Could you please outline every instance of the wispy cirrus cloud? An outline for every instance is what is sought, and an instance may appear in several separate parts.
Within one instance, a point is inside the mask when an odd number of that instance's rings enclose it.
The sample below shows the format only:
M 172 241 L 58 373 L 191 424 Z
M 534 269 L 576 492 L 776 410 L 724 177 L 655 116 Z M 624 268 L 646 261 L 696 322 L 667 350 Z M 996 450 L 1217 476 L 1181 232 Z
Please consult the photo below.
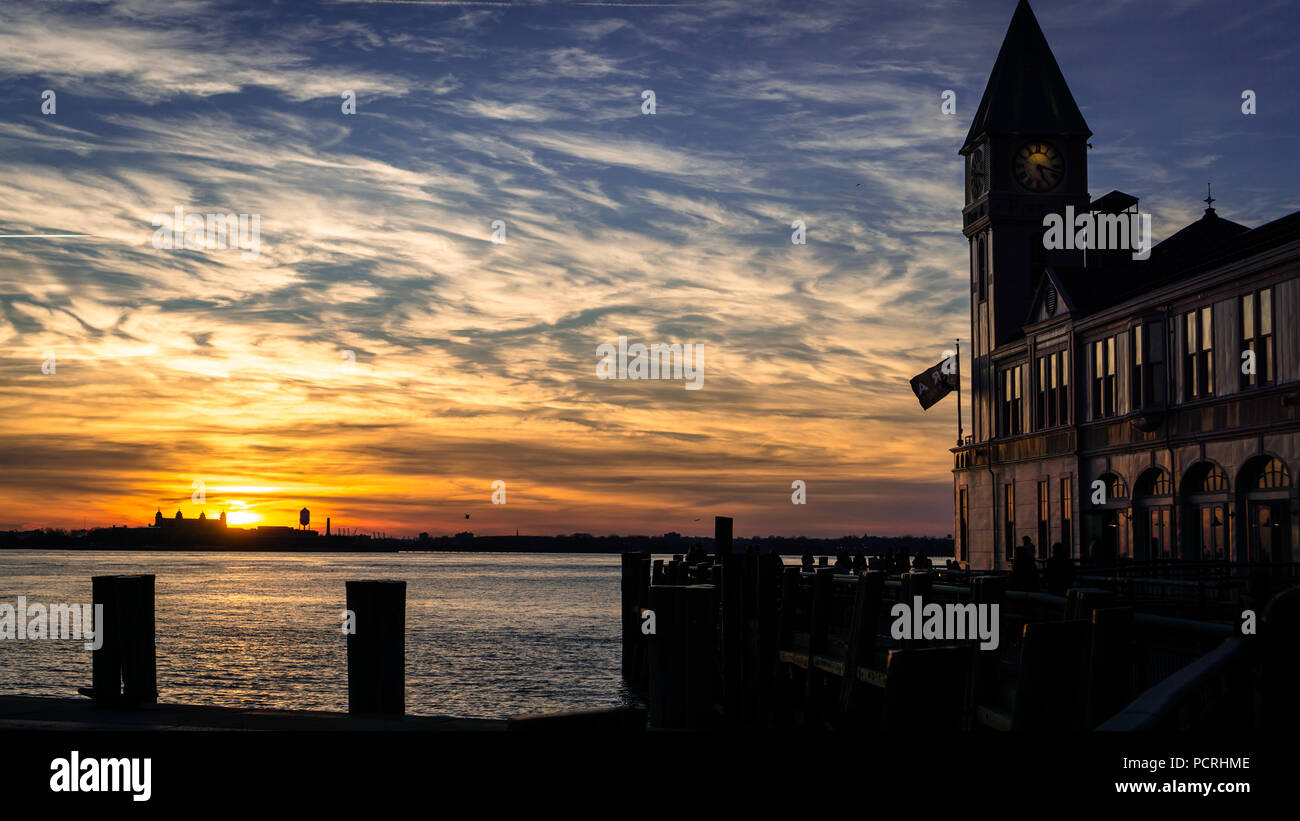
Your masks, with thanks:
M 211 507 L 239 506 L 282 524 L 305 502 L 340 523 L 406 533 L 472 528 L 480 532 L 698 532 L 694 519 L 731 512 L 742 533 L 948 532 L 953 407 L 920 413 L 905 382 L 968 332 L 967 248 L 960 234 L 961 142 L 1010 14 L 953 2 L 829 3 L 795 12 L 781 4 L 726 2 L 658 8 L 556 4 L 513 8 L 335 3 L 130 3 L 8 3 L 0 9 L 0 229 L 91 233 L 86 239 L 0 241 L 0 451 L 0 527 L 145 521 L 158 506 L 189 508 L 190 481 L 205 478 Z M 1294 170 L 1259 172 L 1254 163 L 1290 157 L 1262 135 L 1295 126 L 1296 109 L 1267 89 L 1295 63 L 1282 57 L 1261 71 L 1246 55 L 1282 44 L 1227 34 L 1217 62 L 1240 67 L 1273 108 L 1267 125 L 1227 113 L 1193 130 L 1179 125 L 1182 99 L 1201 92 L 1172 77 L 1137 101 L 1115 98 L 1132 68 L 1091 58 L 1102 44 L 1131 55 L 1165 18 L 1156 10 L 1120 31 L 1113 19 L 1146 7 L 1122 3 L 1085 19 L 1042 8 L 1039 16 L 1097 136 L 1089 167 L 1097 186 L 1126 187 L 1171 217 L 1196 216 L 1183 191 L 1210 170 L 1250 190 L 1249 223 L 1296 208 Z M 597 380 L 595 347 L 624 337 L 705 345 L 705 390 L 684 392 L 680 383 Z M 262 253 L 154 250 L 152 219 L 180 205 L 187 211 L 260 214 Z M 1199 40 L 1162 33 L 1165 53 L 1198 61 Z M 939 113 L 939 92 L 957 89 L 959 117 Z M 491 480 L 509 482 L 509 505 L 489 504 Z M 789 504 L 792 480 L 808 482 L 809 505 Z M 1189 27 L 1211 12 L 1192 3 L 1178 11 Z M 40 114 L 40 92 L 58 92 L 57 114 Z M 790 244 L 794 219 L 807 223 L 808 245 Z M 641 90 L 656 91 L 658 113 L 643 116 Z M 342 113 L 342 91 L 356 91 L 357 114 Z M 493 220 L 505 222 L 506 244 L 492 243 Z M 41 373 L 46 353 L 57 355 L 57 374 Z

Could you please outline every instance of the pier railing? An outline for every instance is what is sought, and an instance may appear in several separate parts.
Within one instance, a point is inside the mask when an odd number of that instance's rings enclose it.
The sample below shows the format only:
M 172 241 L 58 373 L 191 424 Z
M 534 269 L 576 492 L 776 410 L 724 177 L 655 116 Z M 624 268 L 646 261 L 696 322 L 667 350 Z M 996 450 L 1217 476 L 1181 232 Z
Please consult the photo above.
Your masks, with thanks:
M 733 726 L 801 726 L 834 730 L 896 727 L 984 730 L 1052 729 L 1081 730 L 1127 726 L 1252 726 L 1262 698 L 1250 685 L 1251 671 L 1284 651 L 1245 653 L 1241 625 L 1242 606 L 1263 609 L 1270 599 L 1300 596 L 1286 571 L 1263 588 L 1234 587 L 1236 599 L 1206 594 L 1208 579 L 1158 579 L 1164 584 L 1193 585 L 1197 595 L 1178 594 L 1179 607 L 1170 609 L 1139 575 L 1081 576 L 1064 595 L 1010 588 L 1011 576 L 938 570 L 839 572 L 828 566 L 787 567 L 779 556 L 748 554 L 654 562 L 645 554 L 624 554 L 625 626 L 628 601 L 644 597 L 681 615 L 658 620 L 657 633 L 625 633 L 625 662 L 646 647 L 647 667 L 638 679 L 649 689 L 651 726 L 670 728 Z M 892 607 L 920 597 L 922 604 L 998 604 L 999 646 L 981 649 L 979 638 L 894 637 Z M 692 644 L 673 633 L 688 624 L 701 633 Z M 654 566 L 653 580 L 628 569 Z M 675 708 L 677 698 L 690 700 L 689 710 Z M 1274 626 L 1275 636 L 1291 629 Z

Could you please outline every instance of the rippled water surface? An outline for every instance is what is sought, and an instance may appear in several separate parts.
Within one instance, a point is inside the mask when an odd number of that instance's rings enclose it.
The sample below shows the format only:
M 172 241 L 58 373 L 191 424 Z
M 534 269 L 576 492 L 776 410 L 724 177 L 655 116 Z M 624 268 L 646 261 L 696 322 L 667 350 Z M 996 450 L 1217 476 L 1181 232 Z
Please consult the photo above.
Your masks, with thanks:
M 162 701 L 210 705 L 347 710 L 346 657 L 341 622 L 347 580 L 393 578 L 407 581 L 406 680 L 407 713 L 502 717 L 527 712 L 594 708 L 621 704 L 618 555 L 477 553 L 335 554 L 49 551 L 4 550 L 0 552 L 0 602 L 14 605 L 21 594 L 31 603 L 90 603 L 93 574 L 155 573 L 158 676 Z M 0 640 L 0 693 L 69 696 L 91 681 L 91 653 L 73 640 Z

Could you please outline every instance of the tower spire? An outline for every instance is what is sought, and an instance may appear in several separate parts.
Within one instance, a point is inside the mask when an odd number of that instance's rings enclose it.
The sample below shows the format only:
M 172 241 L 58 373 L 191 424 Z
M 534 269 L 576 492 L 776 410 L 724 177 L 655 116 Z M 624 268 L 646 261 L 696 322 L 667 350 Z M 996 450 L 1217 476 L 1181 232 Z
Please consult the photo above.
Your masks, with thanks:
M 1045 37 L 1027 0 L 1020 0 L 1007 31 L 961 153 L 965 154 L 981 139 L 992 133 L 1091 137 L 1091 133 L 1074 99 Z
M 1215 200 L 1212 195 L 1211 183 L 1207 183 L 1207 197 L 1203 201 L 1207 203 L 1206 215 L 1215 213 L 1215 209 L 1213 209 L 1212 204 Z

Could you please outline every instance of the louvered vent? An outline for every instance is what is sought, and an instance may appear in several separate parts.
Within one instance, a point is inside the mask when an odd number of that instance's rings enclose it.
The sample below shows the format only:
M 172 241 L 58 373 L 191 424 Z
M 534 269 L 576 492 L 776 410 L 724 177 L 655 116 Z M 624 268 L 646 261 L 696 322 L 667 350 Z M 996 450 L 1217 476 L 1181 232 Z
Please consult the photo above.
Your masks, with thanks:
M 1057 310 L 1057 293 L 1053 287 L 1049 286 L 1046 293 L 1045 298 L 1046 310 L 1049 317 L 1055 315 Z

